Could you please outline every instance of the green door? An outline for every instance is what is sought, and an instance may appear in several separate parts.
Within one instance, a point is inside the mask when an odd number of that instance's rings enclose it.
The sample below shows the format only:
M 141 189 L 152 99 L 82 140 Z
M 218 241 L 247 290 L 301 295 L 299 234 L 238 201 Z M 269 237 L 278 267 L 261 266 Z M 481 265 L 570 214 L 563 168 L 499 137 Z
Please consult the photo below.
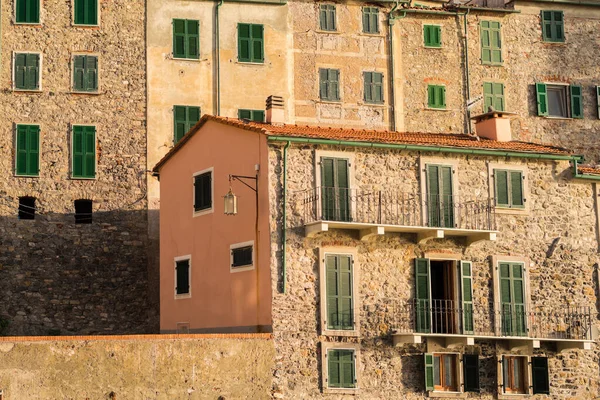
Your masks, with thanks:
M 430 289 L 430 259 L 415 259 L 415 317 L 416 331 L 422 333 L 430 333 L 431 310 L 430 306 L 431 302 Z
M 502 336 L 524 336 L 527 334 L 524 278 L 524 268 L 523 264 L 517 263 L 500 263 L 499 267 L 501 304 L 500 306 L 502 329 Z
M 326 255 L 326 280 L 327 302 L 327 313 L 326 320 L 328 329 L 341 330 L 351 330 L 354 328 L 353 307 L 353 291 L 352 260 L 350 255 Z
M 350 221 L 350 208 L 349 169 L 348 171 L 349 164 L 347 159 L 323 157 L 321 159 L 321 180 L 322 210 L 322 219 L 329 221 Z
M 427 165 L 426 169 L 427 191 L 427 204 L 428 222 L 430 227 L 443 227 L 450 228 L 454 227 L 454 208 L 453 199 L 452 176 L 452 167 L 439 165 Z
M 472 280 L 472 263 L 469 261 L 460 261 L 461 287 L 462 291 L 461 295 L 462 299 L 462 318 L 463 334 L 474 334 L 473 307 Z

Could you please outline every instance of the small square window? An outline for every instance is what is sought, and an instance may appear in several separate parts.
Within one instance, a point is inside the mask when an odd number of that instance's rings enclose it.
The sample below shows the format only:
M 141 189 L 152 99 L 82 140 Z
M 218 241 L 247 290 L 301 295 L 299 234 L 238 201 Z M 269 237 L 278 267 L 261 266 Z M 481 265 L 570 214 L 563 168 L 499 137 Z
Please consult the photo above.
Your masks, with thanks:
M 14 58 L 14 88 L 17 90 L 27 90 L 36 91 L 41 89 L 41 55 L 38 53 L 15 53 Z
M 251 269 L 254 267 L 254 242 L 250 241 L 233 245 L 230 248 L 230 268 L 231 272 L 241 271 Z
M 541 13 L 542 35 L 545 42 L 565 42 L 564 29 L 564 16 L 563 11 L 542 10 Z
M 173 25 L 173 57 L 181 59 L 199 59 L 199 20 L 174 19 L 172 23 Z
M 36 199 L 33 197 L 27 196 L 19 197 L 19 201 L 18 216 L 19 219 L 31 220 L 35 219 L 35 213 L 36 209 L 35 205 Z
M 329 349 L 327 352 L 327 368 L 328 372 L 327 377 L 327 387 L 337 389 L 353 389 L 357 387 L 356 376 L 355 351 L 350 349 Z
M 75 224 L 92 224 L 92 200 L 82 199 L 78 199 L 80 200 L 75 200 L 74 204 L 75 210 Z
M 379 33 L 379 8 L 375 7 L 363 7 L 363 33 L 375 34 Z
M 319 9 L 319 13 L 320 29 L 324 31 L 337 31 L 336 24 L 336 6 L 332 4 L 321 4 Z
M 378 72 L 363 72 L 364 82 L 364 99 L 365 103 L 380 104 L 384 102 L 383 91 L 383 74 Z
M 191 294 L 190 287 L 190 268 L 191 260 L 189 256 L 184 257 L 179 257 L 175 259 L 175 293 L 176 297 L 187 297 Z
M 494 169 L 493 176 L 494 176 L 495 184 L 496 205 L 499 207 L 514 208 L 524 208 L 525 201 L 524 197 L 523 182 L 524 176 L 521 171 Z
M 79 92 L 96 92 L 98 89 L 98 57 L 89 55 L 75 55 L 73 58 L 73 90 Z
M 340 71 L 337 69 L 325 69 L 321 68 L 323 69 L 319 69 L 319 85 L 320 99 L 327 101 L 340 101 L 339 84 Z
M 15 22 L 18 24 L 38 24 L 40 21 L 39 17 L 40 13 L 40 0 L 16 0 L 15 11 Z
M 261 123 L 265 121 L 265 114 L 264 110 L 239 109 L 238 112 L 238 119 L 243 120 L 243 119 L 256 122 L 261 122 Z
M 177 105 L 173 107 L 174 117 L 174 142 L 176 145 L 190 129 L 199 121 L 201 113 L 200 107 L 194 106 L 185 106 Z
M 89 25 L 94 26 L 98 25 L 98 10 L 99 12 L 98 0 L 73 0 L 74 4 L 74 25 Z
M 428 107 L 434 109 L 446 109 L 445 90 L 445 86 L 439 85 L 428 85 Z
M 430 47 L 437 48 L 441 47 L 441 26 L 437 25 L 424 25 L 423 29 L 424 33 L 424 43 L 425 47 Z
M 238 23 L 238 62 L 260 63 L 264 63 L 264 26 L 260 24 L 256 24 Z
M 213 206 L 212 199 L 212 171 L 195 174 L 194 177 L 194 212 L 199 212 L 211 210 Z

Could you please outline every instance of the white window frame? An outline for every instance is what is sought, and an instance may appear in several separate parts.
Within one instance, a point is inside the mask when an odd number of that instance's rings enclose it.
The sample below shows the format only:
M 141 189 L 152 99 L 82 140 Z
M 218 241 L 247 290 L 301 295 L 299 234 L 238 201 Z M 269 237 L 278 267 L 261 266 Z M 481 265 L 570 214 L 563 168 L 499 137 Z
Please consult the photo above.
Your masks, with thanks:
M 531 355 L 516 354 L 504 353 L 497 356 L 498 369 L 497 370 L 498 396 L 498 400 L 506 400 L 529 396 L 533 390 L 530 386 L 532 381 L 531 360 Z M 525 393 L 505 393 L 504 379 L 503 356 L 516 357 L 521 357 L 525 359 L 524 381 Z
M 43 53 L 39 51 L 12 51 L 12 90 L 16 92 L 42 92 L 43 88 L 42 86 L 43 78 L 42 80 L 43 68 Z M 35 54 L 39 55 L 39 72 L 38 89 L 20 89 L 16 88 L 16 54 Z
M 230 257 L 229 268 L 231 273 L 234 273 L 247 271 L 254 270 L 256 265 L 256 248 L 254 240 L 250 241 L 242 242 L 230 245 Z M 252 246 L 252 264 L 247 266 L 239 267 L 232 267 L 233 263 L 233 250 L 239 248 L 246 247 L 248 246 Z
M 528 172 L 528 167 L 525 165 L 520 165 L 504 163 L 496 163 L 490 162 L 488 165 L 488 177 L 489 197 L 493 203 L 493 206 L 497 214 L 528 214 L 530 210 L 530 201 L 528 179 L 529 179 Z M 523 194 L 524 206 L 521 208 L 511 208 L 503 206 L 498 206 L 496 202 L 496 187 L 494 173 L 496 169 L 522 172 L 523 177 L 522 190 Z
M 38 26 L 42 25 L 42 16 L 43 4 L 43 0 L 38 0 L 39 8 L 39 22 L 35 23 L 23 22 L 18 22 L 16 21 L 17 5 L 17 1 L 19 0 L 14 0 L 13 11 L 13 19 L 12 21 L 14 25 L 21 25 Z
M 183 256 L 175 257 L 173 263 L 174 283 L 173 287 L 174 291 L 174 300 L 192 298 L 192 255 L 188 254 Z M 188 264 L 189 266 L 188 271 L 189 289 L 188 293 L 177 294 L 177 261 L 184 261 L 188 259 Z
M 360 385 L 360 344 L 350 343 L 328 342 L 321 342 L 321 369 L 322 393 L 349 394 L 355 394 L 359 393 Z M 327 356 L 330 350 L 349 350 L 354 352 L 355 365 L 354 366 L 356 383 L 355 388 L 330 388 L 328 385 L 328 360 Z
M 71 54 L 70 71 L 70 92 L 76 94 L 84 94 L 95 95 L 100 94 L 101 81 L 100 78 L 101 67 L 100 60 L 100 53 L 84 52 L 74 52 Z M 75 56 L 91 56 L 96 57 L 97 61 L 97 89 L 92 92 L 75 90 L 74 85 L 74 60 Z
M 192 177 L 192 217 L 197 217 L 203 215 L 214 213 L 215 202 L 214 191 L 214 176 L 215 178 L 214 170 L 214 166 L 206 169 L 195 172 Z M 196 192 L 195 189 L 195 180 L 197 176 L 201 175 L 210 172 L 211 176 L 211 207 L 209 208 L 197 211 L 195 209 L 195 200 L 196 202 L 195 196 Z
M 546 89 L 547 103 L 548 115 L 544 118 L 553 119 L 573 119 L 572 116 L 570 90 L 569 91 L 570 86 L 569 84 L 560 82 L 540 82 L 546 85 Z M 548 90 L 550 86 L 562 87 L 565 92 L 565 98 L 566 116 L 556 116 L 550 115 L 550 101 L 549 97 Z
M 101 21 L 101 8 L 100 4 L 102 0 L 97 0 L 97 24 L 92 25 L 90 24 L 76 24 L 75 21 L 75 1 L 77 0 L 71 0 L 71 26 L 81 28 L 96 28 L 100 27 Z
M 531 306 L 529 272 L 529 268 L 533 265 L 528 258 L 515 256 L 501 256 L 495 255 L 492 256 L 493 280 L 493 298 L 494 302 L 493 306 L 494 314 L 500 312 L 501 297 L 500 288 L 499 264 L 503 262 L 512 263 L 519 263 L 523 265 L 524 279 L 524 288 L 525 310 L 526 314 L 531 310 Z M 495 335 L 500 337 L 502 328 L 499 324 L 495 324 Z M 530 325 L 527 325 L 526 329 L 530 329 Z
M 357 188 L 355 180 L 355 175 L 353 172 L 354 168 L 355 154 L 354 152 L 315 150 L 314 154 L 315 154 L 314 162 L 315 190 L 321 186 L 321 157 L 328 157 L 344 159 L 348 160 L 349 190 L 351 191 Z M 356 208 L 356 196 L 350 196 L 350 215 Z M 317 216 L 319 219 L 322 214 L 322 202 L 318 199 L 316 207 Z
M 453 159 L 434 157 L 419 157 L 419 176 L 421 187 L 421 199 L 427 199 L 427 189 L 426 168 L 429 164 L 444 166 L 450 166 L 452 171 L 452 182 L 453 198 L 457 198 L 460 199 L 459 192 L 458 172 L 459 170 L 459 160 Z M 422 205 L 422 221 L 428 221 L 428 210 L 425 202 L 423 200 Z M 454 207 L 454 219 L 455 225 L 461 224 L 459 220 L 461 214 L 457 212 L 457 206 L 455 202 Z M 441 229 L 452 229 L 450 228 L 438 228 Z
M 41 141 L 42 133 L 41 124 L 37 123 L 15 122 L 13 126 L 13 135 L 14 139 L 13 156 L 14 161 L 13 166 L 13 176 L 17 178 L 39 178 L 41 174 L 41 165 L 42 143 L 42 139 Z M 38 146 L 38 169 L 39 167 L 38 175 L 18 175 L 17 172 L 17 127 L 20 125 L 30 125 L 37 126 L 39 130 Z
M 98 152 L 97 148 L 98 144 L 98 124 L 91 124 L 71 123 L 69 127 L 70 155 L 69 178 L 72 180 L 85 180 L 89 181 L 98 179 Z M 76 126 L 93 126 L 95 129 L 95 145 L 94 143 L 95 151 L 95 175 L 93 178 L 77 177 L 73 177 L 73 154 L 74 156 L 73 147 L 73 135 L 74 133 L 73 128 Z

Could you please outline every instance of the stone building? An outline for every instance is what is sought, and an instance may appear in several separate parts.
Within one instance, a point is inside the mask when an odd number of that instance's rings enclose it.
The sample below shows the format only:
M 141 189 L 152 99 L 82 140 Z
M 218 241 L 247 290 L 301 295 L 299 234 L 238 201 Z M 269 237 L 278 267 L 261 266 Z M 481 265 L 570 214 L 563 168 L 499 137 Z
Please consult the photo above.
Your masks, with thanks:
M 0 167 L 2 174 L 0 181 L 0 334 L 45 335 L 52 334 L 145 332 L 155 329 L 157 314 L 149 300 L 149 286 L 147 266 L 146 126 L 145 2 L 140 0 L 80 1 L 3 0 L 0 4 Z
M 206 115 L 153 169 L 161 181 L 161 309 L 169 312 L 161 321 L 162 332 L 247 331 L 273 330 L 276 355 L 273 377 L 273 398 L 388 398 L 419 399 L 427 397 L 478 398 L 511 398 L 515 395 L 559 399 L 596 399 L 600 394 L 596 341 L 597 321 L 598 210 L 597 169 L 577 166 L 582 158 L 561 147 L 512 140 L 509 113 L 493 112 L 476 116 L 476 134 L 410 133 L 283 124 L 283 108 L 271 97 L 266 124 Z

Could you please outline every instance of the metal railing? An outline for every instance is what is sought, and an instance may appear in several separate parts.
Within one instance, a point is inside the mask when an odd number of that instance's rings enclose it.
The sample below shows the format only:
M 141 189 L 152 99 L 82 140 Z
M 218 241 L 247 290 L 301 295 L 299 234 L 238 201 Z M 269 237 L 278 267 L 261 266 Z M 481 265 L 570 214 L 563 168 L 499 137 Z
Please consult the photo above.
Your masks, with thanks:
M 413 300 L 385 300 L 367 310 L 367 318 L 370 324 L 385 324 L 397 333 L 417 333 L 503 337 L 522 337 L 548 339 L 592 340 L 592 307 L 588 306 L 552 308 L 537 307 L 529 309 L 521 305 L 504 304 L 493 306 L 478 307 L 450 300 Z
M 420 227 L 436 227 L 455 228 L 473 230 L 496 230 L 496 225 L 494 208 L 490 200 L 462 200 L 458 196 L 448 195 L 426 195 L 424 199 L 419 193 L 408 193 L 393 189 L 379 190 L 338 188 L 334 187 L 317 187 L 300 193 L 300 200 L 303 207 L 304 224 L 319 221 L 332 221 Z

